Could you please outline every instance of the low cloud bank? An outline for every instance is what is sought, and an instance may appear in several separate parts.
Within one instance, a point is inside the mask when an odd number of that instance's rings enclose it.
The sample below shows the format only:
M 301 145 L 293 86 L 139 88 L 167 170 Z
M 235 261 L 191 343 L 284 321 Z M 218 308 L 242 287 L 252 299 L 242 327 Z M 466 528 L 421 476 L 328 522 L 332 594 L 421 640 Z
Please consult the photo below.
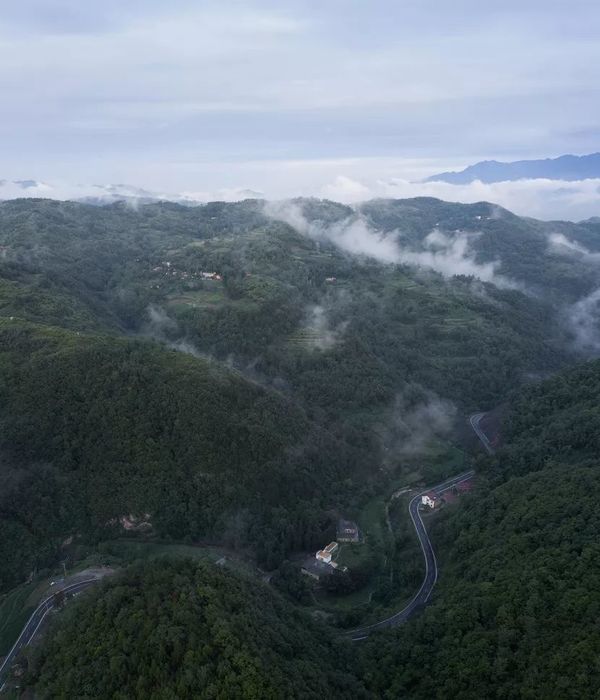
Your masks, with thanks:
M 529 179 L 492 183 L 473 182 L 465 185 L 455 185 L 439 181 L 433 182 L 414 182 L 399 178 L 363 183 L 344 176 L 339 176 L 321 189 L 320 196 L 347 203 L 362 201 L 376 197 L 406 198 L 422 196 L 436 197 L 445 201 L 471 203 L 486 201 L 495 203 L 520 215 L 538 218 L 543 220 L 562 219 L 576 221 L 600 215 L 600 179 L 589 179 L 577 181 L 562 181 L 542 179 Z
M 43 197 L 55 199 L 112 201 L 122 199 L 142 201 L 153 198 L 193 204 L 216 200 L 231 201 L 253 198 L 293 197 L 299 195 L 321 197 L 344 203 L 356 203 L 378 197 L 401 198 L 428 196 L 452 202 L 474 203 L 484 201 L 495 203 L 520 215 L 535 217 L 543 220 L 562 219 L 576 221 L 600 215 L 600 179 L 565 181 L 542 179 L 529 179 L 491 183 L 474 182 L 461 185 L 456 185 L 440 181 L 426 182 L 390 176 L 390 165 L 368 163 L 368 175 L 363 179 L 355 176 L 358 164 L 339 163 L 342 172 L 331 179 L 331 165 L 324 169 L 322 162 L 266 163 L 262 172 L 243 173 L 243 180 L 256 180 L 256 186 L 212 187 L 205 189 L 190 189 L 176 193 L 149 190 L 122 184 L 72 184 L 64 182 L 42 182 L 31 180 L 0 180 L 0 200 L 27 197 Z M 377 176 L 378 167 L 382 174 Z

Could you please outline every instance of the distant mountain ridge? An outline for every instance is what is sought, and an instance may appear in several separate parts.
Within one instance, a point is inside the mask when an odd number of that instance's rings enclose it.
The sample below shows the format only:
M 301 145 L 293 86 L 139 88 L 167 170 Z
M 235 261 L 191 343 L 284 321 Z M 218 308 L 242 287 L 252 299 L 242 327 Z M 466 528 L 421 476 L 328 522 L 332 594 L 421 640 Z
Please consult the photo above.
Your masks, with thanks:
M 0 179 L 0 201 L 27 198 L 36 198 L 78 202 L 96 205 L 101 205 L 119 202 L 128 202 L 134 205 L 147 204 L 154 202 L 168 201 L 186 205 L 194 205 L 211 200 L 226 201 L 239 201 L 245 199 L 263 198 L 263 193 L 249 188 L 222 189 L 211 192 L 158 192 L 127 184 L 87 184 L 83 183 L 75 184 L 62 182 L 50 183 L 32 179 L 22 180 Z
M 493 160 L 479 162 L 460 171 L 453 171 L 436 174 L 427 178 L 425 182 L 443 181 L 452 184 L 468 184 L 477 180 L 487 183 L 525 179 L 543 179 L 574 181 L 593 178 L 600 178 L 600 152 L 581 156 L 571 155 L 565 155 L 555 158 L 516 161 L 512 162 L 501 162 Z

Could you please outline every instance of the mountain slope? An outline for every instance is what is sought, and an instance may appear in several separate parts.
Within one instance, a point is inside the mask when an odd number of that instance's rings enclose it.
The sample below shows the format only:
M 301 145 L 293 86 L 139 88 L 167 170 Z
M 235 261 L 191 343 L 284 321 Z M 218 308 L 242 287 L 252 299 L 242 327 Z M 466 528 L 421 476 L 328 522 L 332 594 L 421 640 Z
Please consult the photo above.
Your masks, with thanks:
M 322 624 L 315 624 L 305 615 L 297 612 L 261 583 L 246 580 L 212 565 L 199 565 L 195 562 L 162 560 L 151 564 L 137 564 L 71 611 L 37 658 L 30 676 L 40 697 L 135 698 L 259 698 L 263 699 L 331 697 L 353 699 L 370 697 L 357 677 L 348 642 L 343 645 L 330 634 Z
M 483 203 L 469 206 L 420 199 L 403 201 L 375 200 L 355 210 L 329 201 L 297 200 L 275 214 L 263 202 L 213 203 L 193 209 L 166 202 L 134 208 L 121 204 L 102 207 L 44 200 L 21 200 L 0 204 L 0 441 L 5 455 L 5 527 L 23 543 L 19 552 L 6 548 L 11 562 L 2 585 L 10 585 L 50 558 L 66 535 L 78 533 L 89 539 L 120 531 L 110 524 L 123 515 L 149 513 L 159 535 L 191 539 L 208 538 L 253 548 L 264 566 L 276 566 L 290 551 L 312 547 L 330 524 L 333 510 L 364 499 L 367 493 L 409 472 L 404 445 L 448 433 L 457 412 L 488 408 L 506 399 L 528 376 L 553 372 L 573 358 L 560 314 L 564 306 L 599 287 L 599 272 L 576 247 L 598 250 L 597 226 L 585 224 L 551 228 Z M 473 271 L 491 270 L 491 282 L 430 268 L 431 259 L 467 263 Z M 576 245 L 565 253 L 552 250 L 548 236 L 554 229 Z M 18 518 L 10 502 L 39 503 L 40 518 L 26 508 Z M 381 259 L 379 244 L 403 253 L 391 260 Z M 496 286 L 497 277 L 508 279 L 514 287 Z M 350 247 L 360 239 L 362 254 Z M 58 500 L 55 511 L 42 505 Z
M 368 648 L 374 680 L 373 688 L 381 697 L 442 698 L 575 698 L 595 696 L 599 678 L 600 633 L 597 624 L 600 575 L 595 564 L 600 553 L 598 538 L 600 519 L 597 504 L 600 485 L 597 405 L 600 400 L 600 363 L 596 362 L 559 375 L 522 391 L 511 408 L 506 447 L 486 467 L 477 492 L 458 510 L 442 512 L 432 526 L 436 548 L 442 555 L 440 580 L 431 606 L 408 626 L 388 635 L 387 641 L 373 639 Z
M 219 539 L 261 548 L 264 563 L 281 558 L 292 545 L 312 547 L 327 522 L 321 507 L 327 486 L 354 467 L 344 446 L 308 420 L 302 410 L 280 395 L 264 389 L 219 364 L 161 348 L 151 343 L 80 334 L 6 321 L 0 323 L 0 436 L 4 459 L 0 514 L 3 547 L 2 587 L 13 585 L 43 561 L 70 534 L 101 538 L 120 531 L 119 518 L 130 513 L 149 518 L 156 532 L 163 537 Z M 285 535 L 284 524 L 294 521 L 293 535 Z M 18 535 L 23 545 L 16 550 L 10 540 Z

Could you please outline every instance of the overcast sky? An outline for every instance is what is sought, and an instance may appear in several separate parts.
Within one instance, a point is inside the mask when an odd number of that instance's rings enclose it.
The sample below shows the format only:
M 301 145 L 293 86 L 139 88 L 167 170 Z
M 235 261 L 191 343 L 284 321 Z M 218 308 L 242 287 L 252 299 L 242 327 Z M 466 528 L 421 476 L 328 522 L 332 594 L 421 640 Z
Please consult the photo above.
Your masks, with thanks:
M 598 151 L 600 131 L 600 3 L 582 0 L 301 0 L 262 2 L 163 0 L 23 0 L 3 3 L 0 11 L 1 177 L 86 182 L 125 182 L 165 191 L 211 192 L 251 188 L 272 197 L 300 194 L 335 193 L 336 187 L 368 194 L 375 183 L 418 178 L 429 173 L 491 157 L 507 159 Z

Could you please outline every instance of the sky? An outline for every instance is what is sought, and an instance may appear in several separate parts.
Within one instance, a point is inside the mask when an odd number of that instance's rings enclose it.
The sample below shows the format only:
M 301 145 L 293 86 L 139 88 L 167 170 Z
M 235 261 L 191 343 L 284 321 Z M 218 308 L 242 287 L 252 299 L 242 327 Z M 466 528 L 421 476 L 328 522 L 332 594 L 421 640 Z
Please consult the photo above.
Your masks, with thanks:
M 311 194 L 349 201 L 380 194 L 413 193 L 410 183 L 439 170 L 456 169 L 486 157 L 504 160 L 600 151 L 600 41 L 600 3 L 581 0 L 368 0 L 211 1 L 168 0 L 24 0 L 4 4 L 0 13 L 1 179 L 34 179 L 75 183 L 124 182 L 159 191 L 231 196 L 246 188 L 272 198 Z M 542 195 L 527 192 L 515 205 L 536 212 L 548 198 L 548 187 Z M 578 202 L 598 195 L 597 187 L 591 194 L 577 192 Z M 469 199 L 473 191 L 449 193 Z

